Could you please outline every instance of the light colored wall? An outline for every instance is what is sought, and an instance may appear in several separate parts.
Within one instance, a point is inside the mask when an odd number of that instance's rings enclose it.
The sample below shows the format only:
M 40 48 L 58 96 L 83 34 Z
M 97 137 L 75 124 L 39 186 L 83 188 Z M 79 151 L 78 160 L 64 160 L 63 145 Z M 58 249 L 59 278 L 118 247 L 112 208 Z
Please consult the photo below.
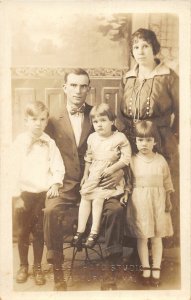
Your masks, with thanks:
M 20 65 L 49 66 L 58 66 L 71 67 L 75 66 L 99 68 L 101 67 L 108 68 L 117 68 L 124 67 L 129 62 L 129 54 L 126 39 L 122 36 L 115 40 L 120 24 L 115 22 L 123 22 L 121 16 L 115 19 L 112 14 L 96 14 L 92 11 L 83 14 L 82 11 L 76 12 L 64 3 L 60 3 L 50 4 L 46 6 L 42 3 L 20 3 L 16 6 L 12 7 L 11 17 L 12 21 L 12 66 Z M 130 24 L 127 24 L 127 30 L 130 30 Z
M 45 6 L 43 3 L 37 2 L 28 3 L 20 2 L 16 6 L 12 6 L 11 12 L 12 50 L 12 67 L 20 65 L 25 66 L 44 66 L 57 67 L 55 66 L 72 67 L 79 66 L 85 68 L 123 68 L 129 66 L 130 56 L 128 44 L 129 36 L 136 30 L 141 27 L 149 28 L 155 31 L 161 44 L 161 49 L 160 58 L 166 61 L 168 65 L 178 72 L 179 39 L 178 36 L 178 18 L 176 15 L 163 13 L 159 14 L 137 13 L 129 14 L 119 13 L 115 14 L 111 12 L 110 14 L 93 12 L 72 10 L 70 5 L 57 2 Z
M 154 14 L 132 14 L 132 32 L 136 31 L 138 28 L 143 27 L 148 28 L 152 30 L 156 33 L 158 39 L 161 45 L 161 50 L 158 56 L 161 59 L 170 67 L 179 73 L 179 20 L 177 15 L 171 14 L 161 13 L 163 14 L 152 13 Z

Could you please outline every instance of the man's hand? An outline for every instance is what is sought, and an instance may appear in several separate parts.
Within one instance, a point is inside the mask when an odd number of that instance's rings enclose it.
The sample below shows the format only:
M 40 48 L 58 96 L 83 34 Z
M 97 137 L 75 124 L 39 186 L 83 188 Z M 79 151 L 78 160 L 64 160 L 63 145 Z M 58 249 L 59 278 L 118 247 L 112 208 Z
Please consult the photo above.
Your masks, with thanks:
M 22 198 L 21 197 L 17 197 L 15 200 L 15 208 L 16 212 L 21 212 L 25 210 L 24 202 Z
M 128 199 L 128 191 L 125 191 L 123 196 L 120 198 L 120 202 L 123 207 L 126 207 Z
M 47 198 L 52 198 L 60 196 L 59 195 L 59 190 L 60 184 L 53 184 L 50 188 L 47 193 Z
M 101 175 L 101 179 L 105 177 L 107 177 L 111 175 L 112 175 L 113 172 L 112 167 L 109 167 L 107 168 L 103 171 Z
M 166 197 L 165 206 L 165 212 L 170 212 L 172 209 L 172 205 L 170 197 L 170 193 L 167 193 Z
M 116 186 L 123 177 L 124 175 L 124 171 L 121 169 L 117 171 L 116 172 L 111 174 L 111 175 L 106 176 L 103 178 L 101 178 L 99 185 L 100 186 L 104 189 L 107 189 L 116 187 Z

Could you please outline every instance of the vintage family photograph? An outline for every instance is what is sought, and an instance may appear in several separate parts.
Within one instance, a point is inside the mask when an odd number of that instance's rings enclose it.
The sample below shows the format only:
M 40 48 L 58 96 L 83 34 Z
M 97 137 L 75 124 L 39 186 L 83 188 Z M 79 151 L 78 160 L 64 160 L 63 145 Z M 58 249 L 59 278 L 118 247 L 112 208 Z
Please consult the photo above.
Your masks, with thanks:
M 57 297 L 71 298 L 76 297 L 101 299 L 107 297 L 145 299 L 189 299 L 190 293 L 190 124 L 190 1 L 149 1 L 36 1 L 2 1 L 1 6 L 1 72 L 1 148 L 2 158 L 1 195 L 2 199 L 0 223 L 1 267 L 0 296 L 3 300 L 9 292 L 9 299 L 27 299 Z

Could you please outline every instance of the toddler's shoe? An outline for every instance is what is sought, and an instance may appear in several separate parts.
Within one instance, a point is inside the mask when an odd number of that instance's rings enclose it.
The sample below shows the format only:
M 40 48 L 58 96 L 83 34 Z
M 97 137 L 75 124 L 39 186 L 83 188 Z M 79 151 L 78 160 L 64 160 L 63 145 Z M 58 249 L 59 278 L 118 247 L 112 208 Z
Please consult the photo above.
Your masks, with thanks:
M 44 285 L 46 281 L 45 278 L 45 277 L 41 268 L 41 266 L 33 266 L 33 273 L 36 286 L 37 285 Z
M 85 246 L 86 248 L 90 248 L 90 249 L 94 247 L 98 239 L 98 234 L 94 234 L 90 233 L 86 241 Z
M 142 285 L 147 286 L 151 285 L 150 284 L 150 276 L 145 277 L 144 275 L 143 277 L 143 273 L 140 277 L 140 282 L 141 280 Z M 146 270 L 150 271 L 152 269 L 149 267 L 142 267 L 143 272 L 144 271 L 148 271 Z
M 16 278 L 16 282 L 19 283 L 23 283 L 27 281 L 28 275 L 28 266 L 21 266 L 17 273 Z
M 158 278 L 157 278 L 153 276 L 153 272 L 152 274 L 151 281 L 151 285 L 154 287 L 159 287 L 159 286 L 161 282 L 160 277 L 160 273 Z M 152 268 L 152 271 L 159 271 L 159 273 L 161 269 L 159 268 Z
M 72 242 L 71 243 L 72 246 L 78 248 L 82 247 L 82 241 L 84 233 L 78 232 L 74 235 Z

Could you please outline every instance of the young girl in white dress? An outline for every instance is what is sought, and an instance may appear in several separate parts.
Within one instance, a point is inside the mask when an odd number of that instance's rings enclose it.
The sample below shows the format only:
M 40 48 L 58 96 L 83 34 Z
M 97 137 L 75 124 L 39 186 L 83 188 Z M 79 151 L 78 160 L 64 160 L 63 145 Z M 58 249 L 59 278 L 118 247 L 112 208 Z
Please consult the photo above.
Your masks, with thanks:
M 77 247 L 81 245 L 82 239 L 91 210 L 92 210 L 92 225 L 90 234 L 87 239 L 85 246 L 89 248 L 93 248 L 97 240 L 98 236 L 103 206 L 105 199 L 122 195 L 120 201 L 124 203 L 127 199 L 127 193 L 124 192 L 125 186 L 124 177 L 115 188 L 105 189 L 99 186 L 101 179 L 128 165 L 131 157 L 131 148 L 129 142 L 123 133 L 116 131 L 118 130 L 113 131 L 115 117 L 108 104 L 104 103 L 96 106 L 90 111 L 90 116 L 95 132 L 90 135 L 87 141 L 88 148 L 85 157 L 85 166 L 84 175 L 81 182 L 81 201 L 79 209 L 77 232 L 73 239 L 73 245 Z M 116 154 L 120 152 L 120 157 Z
M 142 277 L 141 277 L 143 284 L 150 284 L 154 286 L 158 286 L 160 282 L 160 271 L 162 256 L 162 238 L 173 235 L 173 231 L 170 213 L 172 207 L 170 199 L 170 195 L 174 191 L 171 179 L 169 168 L 167 163 L 163 156 L 154 151 L 155 143 L 157 139 L 157 130 L 153 123 L 149 121 L 140 121 L 135 125 L 136 141 L 136 145 L 138 150 L 137 154 L 132 156 L 130 164 L 133 176 L 133 186 L 132 197 L 128 200 L 127 211 L 127 225 L 130 235 L 137 238 L 137 247 L 143 271 Z M 149 262 L 148 239 L 149 237 L 151 240 L 152 260 L 153 264 L 150 266 Z

